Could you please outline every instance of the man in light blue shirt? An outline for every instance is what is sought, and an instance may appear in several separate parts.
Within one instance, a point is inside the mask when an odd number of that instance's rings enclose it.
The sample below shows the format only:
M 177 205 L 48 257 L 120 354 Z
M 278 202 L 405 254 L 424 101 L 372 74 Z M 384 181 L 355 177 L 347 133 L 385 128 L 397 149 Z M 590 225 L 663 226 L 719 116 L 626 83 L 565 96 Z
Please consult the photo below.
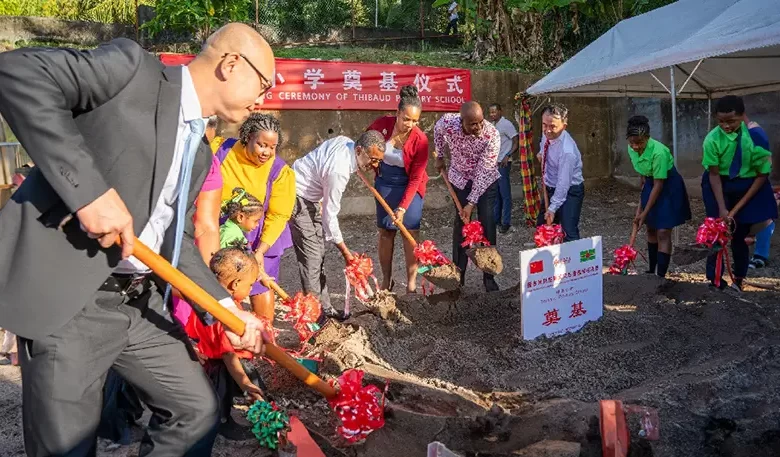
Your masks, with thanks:
M 543 180 L 545 188 L 545 198 L 546 208 L 545 212 L 540 212 L 537 225 L 560 223 L 565 234 L 565 242 L 572 241 L 580 239 L 579 222 L 584 196 L 584 188 L 582 172 L 582 161 L 580 152 L 574 140 L 566 130 L 568 119 L 568 111 L 566 107 L 560 104 L 553 104 L 544 108 L 542 112 L 542 129 L 541 150 L 538 157 L 542 164 Z

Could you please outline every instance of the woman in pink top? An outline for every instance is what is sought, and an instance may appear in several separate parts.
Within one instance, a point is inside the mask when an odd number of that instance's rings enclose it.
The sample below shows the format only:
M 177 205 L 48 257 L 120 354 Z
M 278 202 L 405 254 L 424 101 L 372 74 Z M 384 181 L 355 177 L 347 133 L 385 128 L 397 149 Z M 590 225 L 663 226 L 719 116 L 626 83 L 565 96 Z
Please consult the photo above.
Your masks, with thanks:
M 223 181 L 220 171 L 220 164 L 217 158 L 213 157 L 212 165 L 204 182 L 196 201 L 196 208 L 194 219 L 196 244 L 207 266 L 216 252 L 220 249 L 219 236 L 219 221 Z M 186 324 L 192 312 L 191 306 L 183 300 L 173 297 L 173 315 L 182 325 Z

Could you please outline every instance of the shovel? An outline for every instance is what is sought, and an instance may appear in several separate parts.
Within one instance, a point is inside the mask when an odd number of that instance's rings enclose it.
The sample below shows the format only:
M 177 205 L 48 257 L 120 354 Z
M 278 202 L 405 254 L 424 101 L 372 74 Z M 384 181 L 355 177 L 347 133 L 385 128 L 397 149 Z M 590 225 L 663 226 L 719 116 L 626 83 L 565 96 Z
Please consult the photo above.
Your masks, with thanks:
M 175 288 L 183 295 L 199 305 L 231 331 L 239 335 L 243 335 L 245 328 L 244 322 L 231 312 L 223 307 L 202 288 L 175 268 L 166 260 L 154 252 L 136 238 L 134 242 L 133 256 L 149 267 L 155 274 Z M 315 375 L 280 348 L 273 344 L 265 343 L 265 354 L 281 366 L 289 371 L 297 378 L 321 394 L 327 399 L 332 399 L 336 397 L 337 393 L 334 387 Z M 286 295 L 277 284 L 275 291 L 281 296 Z M 267 281 L 271 284 L 276 284 L 272 281 Z
M 472 263 L 480 270 L 491 275 L 496 275 L 501 273 L 503 269 L 502 257 L 494 246 L 477 246 L 465 250 Z M 459 215 L 460 215 L 463 209 L 445 171 L 441 175 L 454 202 Z M 465 219 L 464 224 L 469 223 Z
M 445 290 L 457 290 L 460 286 L 460 270 L 451 262 L 445 265 L 435 266 L 422 275 L 433 284 Z M 412 247 L 416 247 L 417 243 L 414 238 L 404 226 L 401 220 L 396 219 L 393 211 L 381 195 L 368 181 L 361 171 L 356 172 L 364 184 L 372 193 L 388 214 L 392 218 L 394 223 L 399 229 L 404 237 L 408 240 Z

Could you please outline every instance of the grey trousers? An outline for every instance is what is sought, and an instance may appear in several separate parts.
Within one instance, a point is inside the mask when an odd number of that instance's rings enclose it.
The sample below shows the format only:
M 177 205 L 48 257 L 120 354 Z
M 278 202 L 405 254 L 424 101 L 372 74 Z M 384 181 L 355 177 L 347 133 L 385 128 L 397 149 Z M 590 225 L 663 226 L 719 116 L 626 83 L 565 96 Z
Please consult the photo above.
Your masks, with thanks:
M 321 209 L 320 203 L 309 202 L 298 195 L 289 225 L 299 269 L 303 292 L 313 294 L 319 298 L 323 309 L 331 308 L 330 299 L 324 270 L 325 244 L 322 226 Z
M 96 432 L 101 417 L 103 387 L 109 368 L 113 368 L 136 388 L 142 400 L 153 412 L 154 416 L 140 451 L 140 456 L 169 457 L 182 456 L 215 426 L 218 416 L 217 398 L 183 331 L 163 308 L 161 296 L 154 286 L 132 299 L 115 292 L 97 291 L 79 314 L 52 335 L 39 340 L 19 339 L 19 358 L 21 363 L 23 392 L 23 425 L 26 454 L 32 457 L 57 456 L 94 456 L 96 451 Z

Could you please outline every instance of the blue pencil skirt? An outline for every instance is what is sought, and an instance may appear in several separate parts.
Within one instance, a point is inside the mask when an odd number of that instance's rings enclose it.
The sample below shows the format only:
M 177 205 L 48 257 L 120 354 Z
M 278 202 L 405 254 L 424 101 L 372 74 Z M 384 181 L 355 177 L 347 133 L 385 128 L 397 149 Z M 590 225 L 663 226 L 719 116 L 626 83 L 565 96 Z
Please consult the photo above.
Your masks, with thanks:
M 689 200 L 686 187 L 683 179 L 674 166 L 669 171 L 660 195 L 649 212 L 645 221 L 648 227 L 652 229 L 670 229 L 683 224 L 692 218 Z M 646 177 L 641 196 L 641 204 L 644 209 L 648 201 L 655 182 L 652 177 Z
M 768 178 L 764 184 L 748 203 L 735 215 L 736 222 L 742 224 L 754 224 L 778 217 L 777 204 Z M 756 178 L 737 178 L 731 179 L 726 176 L 721 175 L 724 198 L 727 209 L 732 209 L 745 194 L 754 182 Z M 719 217 L 719 211 L 717 201 L 712 190 L 709 178 L 709 172 L 705 172 L 702 177 L 702 195 L 707 217 Z
M 409 180 L 409 178 L 404 168 L 390 165 L 381 162 L 379 175 L 375 180 L 375 188 L 385 200 L 390 207 L 396 209 L 400 203 L 406 190 Z M 403 223 L 406 228 L 410 230 L 419 230 L 422 214 L 423 200 L 419 193 L 415 193 L 415 195 L 407 210 L 404 215 Z M 392 218 L 387 213 L 378 201 L 376 203 L 376 213 L 377 227 L 389 230 L 397 230 L 397 226 L 393 225 Z

